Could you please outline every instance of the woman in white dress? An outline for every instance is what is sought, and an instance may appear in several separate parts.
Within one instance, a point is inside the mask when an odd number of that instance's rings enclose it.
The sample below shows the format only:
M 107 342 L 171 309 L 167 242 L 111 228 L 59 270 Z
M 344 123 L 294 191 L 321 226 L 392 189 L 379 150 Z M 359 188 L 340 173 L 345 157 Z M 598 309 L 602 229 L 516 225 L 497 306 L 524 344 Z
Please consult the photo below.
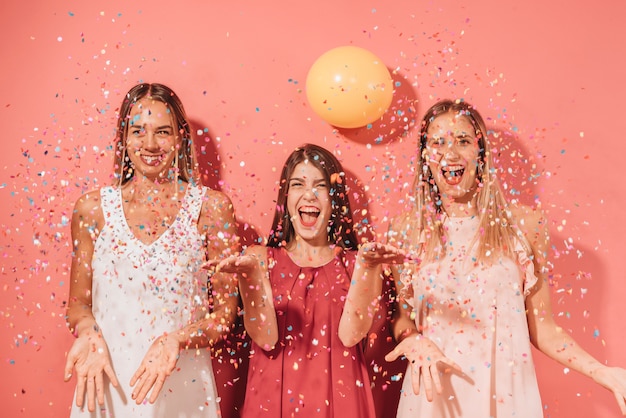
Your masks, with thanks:
M 76 203 L 72 219 L 73 252 L 69 301 L 67 315 L 68 326 L 76 338 L 68 354 L 65 372 L 65 381 L 76 375 L 76 390 L 71 417 L 218 417 L 219 409 L 209 347 L 228 333 L 235 318 L 237 305 L 237 286 L 230 275 L 218 272 L 210 277 L 202 266 L 206 260 L 239 249 L 232 203 L 223 193 L 203 187 L 199 182 L 190 128 L 183 106 L 177 95 L 167 86 L 156 84 L 137 84 L 126 95 L 120 108 L 116 134 L 115 185 L 86 193 Z

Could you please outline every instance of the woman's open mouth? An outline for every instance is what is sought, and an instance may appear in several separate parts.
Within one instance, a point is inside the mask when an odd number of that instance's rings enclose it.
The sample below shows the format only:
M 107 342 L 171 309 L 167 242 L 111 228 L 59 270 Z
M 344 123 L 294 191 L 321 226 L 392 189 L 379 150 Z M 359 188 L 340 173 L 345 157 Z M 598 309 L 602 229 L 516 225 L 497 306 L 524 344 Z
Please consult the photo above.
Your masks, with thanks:
M 459 184 L 465 171 L 465 167 L 461 165 L 449 165 L 441 168 L 441 172 L 447 183 L 451 185 L 455 185 Z
M 161 162 L 163 160 L 163 156 L 161 155 L 147 155 L 141 154 L 140 157 L 143 162 L 147 165 L 152 166 L 158 166 Z
M 301 207 L 298 211 L 302 225 L 306 227 L 311 227 L 315 225 L 320 214 L 320 210 L 314 207 Z

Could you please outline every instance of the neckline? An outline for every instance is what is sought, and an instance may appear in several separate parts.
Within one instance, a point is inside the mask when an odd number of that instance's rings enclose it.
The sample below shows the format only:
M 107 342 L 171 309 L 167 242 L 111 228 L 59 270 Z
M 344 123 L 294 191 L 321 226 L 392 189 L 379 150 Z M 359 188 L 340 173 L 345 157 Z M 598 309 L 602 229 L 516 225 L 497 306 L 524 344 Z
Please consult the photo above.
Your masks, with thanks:
M 479 218 L 479 214 L 470 214 L 452 215 L 448 214 L 444 209 L 441 214 L 441 220 L 444 224 L 447 220 L 456 221 L 470 220 L 475 218 Z
M 124 208 L 122 191 L 121 187 L 119 188 L 118 195 L 120 202 L 119 206 L 120 208 L 123 227 L 130 238 L 143 247 L 149 248 L 153 246 L 163 239 L 163 237 L 167 235 L 173 227 L 178 221 L 179 215 L 186 205 L 187 197 L 190 192 L 190 184 L 187 183 L 184 194 L 181 200 L 180 206 L 172 221 L 168 226 L 156 239 L 149 243 L 143 241 L 135 235 L 128 222 Z
M 332 257 L 318 265 L 312 266 L 314 265 L 301 265 L 296 262 L 292 257 L 290 252 L 285 248 L 281 246 L 280 250 L 283 251 L 292 264 L 296 266 L 301 269 L 315 269 L 324 267 L 336 260 L 338 256 L 342 252 L 334 252 Z

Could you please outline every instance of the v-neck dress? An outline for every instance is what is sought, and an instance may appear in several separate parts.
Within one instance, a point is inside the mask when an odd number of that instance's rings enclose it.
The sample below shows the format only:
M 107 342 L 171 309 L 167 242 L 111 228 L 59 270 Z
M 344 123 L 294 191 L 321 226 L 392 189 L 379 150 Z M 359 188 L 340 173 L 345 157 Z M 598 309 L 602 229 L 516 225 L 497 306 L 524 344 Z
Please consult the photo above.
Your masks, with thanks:
M 355 256 L 353 251 L 341 253 L 325 265 L 318 267 L 301 267 L 295 264 L 284 249 L 268 248 L 268 266 L 278 324 L 278 342 L 274 350 L 266 351 L 253 343 L 250 359 L 246 394 L 242 414 L 244 418 L 269 417 L 273 418 L 302 417 L 339 418 L 347 417 L 374 418 L 374 406 L 362 346 L 358 344 L 349 348 L 344 346 L 338 337 L 338 327 L 350 283 Z
M 416 324 L 447 356 L 461 366 L 464 375 L 445 373 L 442 378 L 443 394 L 435 394 L 432 402 L 427 401 L 423 389 L 418 396 L 414 394 L 411 385 L 411 366 L 407 367 L 397 417 L 442 418 L 481 417 L 488 418 L 542 418 L 543 414 L 532 356 L 525 307 L 525 298 L 537 281 L 532 263 L 521 241 L 517 240 L 514 259 L 507 257 L 496 258 L 491 264 L 477 261 L 476 245 L 471 244 L 479 229 L 479 217 L 447 218 L 444 224 L 446 235 L 445 254 L 438 260 L 421 265 L 416 272 L 403 274 L 403 281 L 413 288 L 414 296 L 412 304 L 416 314 Z
M 131 396 L 130 380 L 153 341 L 164 333 L 174 332 L 189 323 L 204 317 L 208 310 L 207 274 L 200 268 L 205 259 L 205 249 L 197 224 L 206 188 L 200 186 L 188 185 L 176 218 L 167 230 L 153 243 L 145 244 L 133 235 L 123 212 L 121 189 L 113 187 L 101 188 L 101 199 L 105 222 L 95 243 L 93 257 L 92 310 L 109 349 L 113 367 L 120 384 L 118 388 L 114 388 L 105 376 L 106 387 L 104 408 L 93 413 L 72 406 L 71 417 L 137 417 L 166 418 L 217 417 L 219 411 L 209 349 L 182 350 L 174 371 L 167 379 L 155 404 L 136 405 Z

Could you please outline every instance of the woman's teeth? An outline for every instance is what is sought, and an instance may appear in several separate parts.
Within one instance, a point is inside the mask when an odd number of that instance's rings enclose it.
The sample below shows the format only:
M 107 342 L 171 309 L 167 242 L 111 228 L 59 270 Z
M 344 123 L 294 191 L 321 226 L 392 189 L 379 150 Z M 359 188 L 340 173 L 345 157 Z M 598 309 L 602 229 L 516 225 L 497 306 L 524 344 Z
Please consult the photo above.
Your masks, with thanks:
M 159 164 L 161 160 L 160 156 L 149 156 L 143 155 L 142 158 L 145 163 L 149 165 L 157 165 Z
M 446 177 L 451 178 L 458 177 L 462 176 L 465 170 L 466 169 L 462 166 L 449 166 L 442 168 L 442 174 Z
M 320 214 L 320 211 L 311 209 L 307 209 L 305 210 L 299 210 L 300 217 L 303 225 L 308 226 L 310 226 L 314 225 L 318 218 Z

